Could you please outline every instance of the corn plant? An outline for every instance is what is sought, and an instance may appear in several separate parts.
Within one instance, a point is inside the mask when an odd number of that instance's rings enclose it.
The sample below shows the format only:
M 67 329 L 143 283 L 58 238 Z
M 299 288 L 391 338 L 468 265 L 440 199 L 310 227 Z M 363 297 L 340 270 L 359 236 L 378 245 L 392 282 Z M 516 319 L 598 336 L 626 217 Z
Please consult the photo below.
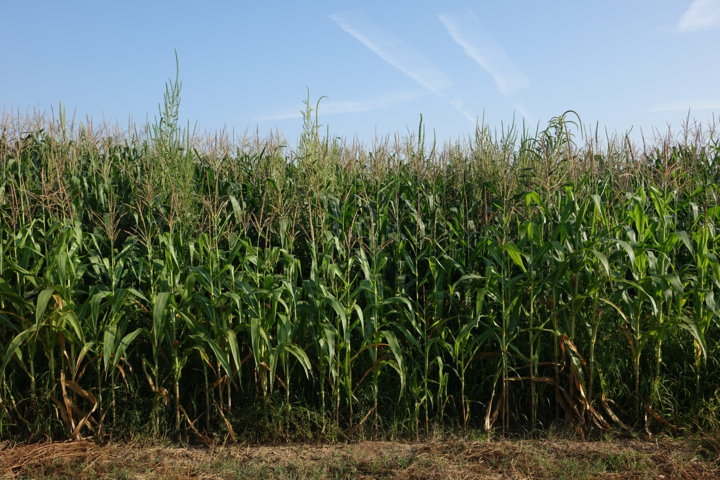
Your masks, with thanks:
M 169 82 L 155 124 L 116 136 L 99 137 L 89 127 L 69 124 L 63 115 L 27 131 L 0 126 L 0 438 L 102 437 L 141 433 L 204 441 L 278 438 L 420 436 L 455 429 L 506 433 L 547 428 L 555 422 L 573 423 L 585 431 L 611 428 L 679 431 L 716 423 L 720 277 L 718 250 L 718 151 L 712 135 L 689 146 L 667 140 L 638 149 L 629 142 L 585 137 L 581 123 L 568 112 L 535 133 L 513 127 L 498 133 L 481 124 L 470 139 L 442 146 L 426 138 L 422 123 L 415 134 L 366 146 L 335 139 L 319 124 L 318 105 L 306 102 L 303 134 L 295 150 L 274 137 L 238 140 L 192 138 L 181 124 L 178 76 Z

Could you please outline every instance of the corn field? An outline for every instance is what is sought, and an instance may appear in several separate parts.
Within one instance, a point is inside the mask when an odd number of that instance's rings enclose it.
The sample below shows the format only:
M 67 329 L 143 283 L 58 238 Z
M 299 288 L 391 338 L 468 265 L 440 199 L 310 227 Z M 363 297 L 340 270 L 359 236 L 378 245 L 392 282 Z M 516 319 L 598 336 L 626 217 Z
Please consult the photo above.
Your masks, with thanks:
M 199 139 L 178 124 L 179 82 L 169 82 L 158 122 L 144 129 L 120 134 L 59 120 L 5 118 L 0 129 L 0 438 L 73 438 L 134 433 L 165 437 L 245 439 L 368 436 L 415 437 L 441 431 L 474 429 L 501 433 L 546 430 L 562 422 L 586 431 L 610 429 L 665 431 L 717 428 L 720 403 L 720 258 L 720 151 L 716 130 L 692 132 L 639 147 L 624 138 L 601 140 L 584 132 L 572 112 L 554 119 L 534 134 L 511 129 L 497 134 L 481 124 L 472 138 L 440 147 L 419 133 L 366 147 L 324 135 L 309 105 L 303 134 L 294 150 L 281 146 L 277 137 L 232 143 L 220 134 Z

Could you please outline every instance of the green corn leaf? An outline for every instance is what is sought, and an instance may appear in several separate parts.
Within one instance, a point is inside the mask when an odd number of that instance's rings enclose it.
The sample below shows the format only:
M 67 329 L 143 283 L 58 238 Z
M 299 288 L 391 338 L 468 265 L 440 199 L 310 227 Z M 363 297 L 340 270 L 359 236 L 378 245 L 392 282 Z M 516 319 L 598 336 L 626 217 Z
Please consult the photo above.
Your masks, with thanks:
M 153 308 L 153 335 L 156 348 L 159 344 L 165 333 L 165 319 L 168 302 L 170 298 L 170 292 L 161 292 L 155 296 Z
M 398 341 L 394 333 L 386 330 L 383 334 L 390 348 L 395 360 L 394 368 L 397 372 L 399 376 L 401 384 L 401 393 L 404 389 L 406 384 L 405 370 L 402 351 Z
M 503 245 L 503 249 L 510 257 L 517 266 L 520 267 L 523 272 L 527 272 L 527 271 L 522 258 L 522 254 L 518 248 L 512 243 L 508 243 Z
M 35 313 L 36 325 L 40 325 L 45 314 L 48 304 L 54 293 L 54 288 L 47 288 L 40 293 L 37 300 Z
M 118 345 L 113 357 L 113 366 L 117 366 L 120 361 L 125 355 L 127 350 L 130 345 L 140 334 L 144 333 L 145 329 L 139 328 L 124 336 Z

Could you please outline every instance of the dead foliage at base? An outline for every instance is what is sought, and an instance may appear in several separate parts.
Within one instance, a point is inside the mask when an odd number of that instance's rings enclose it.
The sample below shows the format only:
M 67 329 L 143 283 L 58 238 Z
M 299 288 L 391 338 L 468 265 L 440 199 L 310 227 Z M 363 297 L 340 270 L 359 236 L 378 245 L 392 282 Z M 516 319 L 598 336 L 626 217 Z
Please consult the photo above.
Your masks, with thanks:
M 161 479 L 165 480 L 188 479 L 407 479 L 411 480 L 454 479 L 669 479 L 720 479 L 720 443 L 716 437 L 702 436 L 694 439 L 626 440 L 588 442 L 571 440 L 433 441 L 418 443 L 382 442 L 361 442 L 352 444 L 260 446 L 254 445 L 195 448 L 142 443 L 102 444 L 86 441 L 24 445 L 0 444 L 0 478 L 7 479 Z

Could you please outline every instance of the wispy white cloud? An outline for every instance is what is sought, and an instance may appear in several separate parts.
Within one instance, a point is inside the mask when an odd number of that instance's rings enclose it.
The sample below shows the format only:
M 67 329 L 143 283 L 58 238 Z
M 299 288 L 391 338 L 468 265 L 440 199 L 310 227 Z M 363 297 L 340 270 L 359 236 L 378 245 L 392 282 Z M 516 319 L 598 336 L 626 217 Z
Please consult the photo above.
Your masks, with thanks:
M 501 46 L 485 33 L 480 21 L 471 11 L 463 14 L 442 14 L 438 17 L 454 41 L 462 47 L 466 54 L 492 77 L 498 90 L 503 94 L 509 96 L 514 92 L 527 87 L 530 83 L 528 79 L 524 74 L 514 63 Z
M 515 111 L 521 115 L 527 122 L 532 123 L 537 123 L 538 120 L 536 116 L 525 107 L 522 103 L 519 102 L 514 105 Z
M 413 101 L 423 96 L 423 91 L 409 91 L 405 92 L 398 92 L 381 96 L 359 100 L 333 101 L 321 101 L 318 108 L 321 116 L 364 112 L 386 108 L 398 104 Z M 288 110 L 282 112 L 261 117 L 260 121 L 296 119 L 303 117 L 301 110 Z
M 464 104 L 462 100 L 458 97 L 453 99 L 448 102 L 461 113 L 472 125 L 476 125 L 477 121 L 477 116 L 468 111 Z
M 649 112 L 653 112 L 694 111 L 720 110 L 720 101 L 706 100 L 699 101 L 677 101 L 658 104 L 648 109 Z
M 329 16 L 339 27 L 352 36 L 385 61 L 411 78 L 423 87 L 437 95 L 441 95 L 454 85 L 447 75 L 436 67 L 420 53 L 410 46 L 404 43 L 376 25 L 360 9 L 347 12 L 333 14 Z
M 677 27 L 678 31 L 687 32 L 708 29 L 720 26 L 720 0 L 694 0 L 680 18 Z
M 428 91 L 444 99 L 475 126 L 476 118 L 464 107 L 460 97 L 448 98 L 454 88 L 454 83 L 447 75 L 413 47 L 396 38 L 391 34 L 378 26 L 360 10 L 354 10 L 330 15 L 331 19 L 342 29 L 361 43 L 389 64 L 402 72 Z

